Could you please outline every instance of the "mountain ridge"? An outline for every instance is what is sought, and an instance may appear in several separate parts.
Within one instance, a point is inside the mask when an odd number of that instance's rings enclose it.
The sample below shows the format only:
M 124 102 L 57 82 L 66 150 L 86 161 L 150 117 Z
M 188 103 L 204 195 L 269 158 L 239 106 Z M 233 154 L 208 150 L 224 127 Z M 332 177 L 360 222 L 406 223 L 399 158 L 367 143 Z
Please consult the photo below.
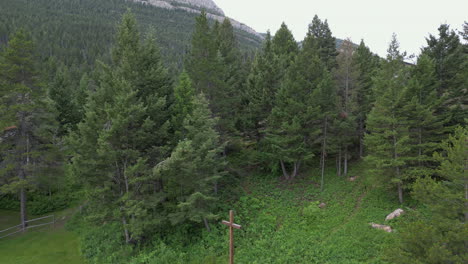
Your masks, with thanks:
M 207 17 L 211 19 L 219 22 L 223 22 L 225 18 L 229 19 L 234 28 L 236 28 L 258 37 L 264 40 L 264 35 L 256 31 L 252 28 L 232 18 L 226 16 L 223 10 L 217 6 L 215 2 L 211 0 L 129 0 L 134 2 L 146 5 L 150 5 L 155 7 L 172 10 L 183 10 L 187 12 L 192 13 L 200 14 L 204 10 L 206 11 Z

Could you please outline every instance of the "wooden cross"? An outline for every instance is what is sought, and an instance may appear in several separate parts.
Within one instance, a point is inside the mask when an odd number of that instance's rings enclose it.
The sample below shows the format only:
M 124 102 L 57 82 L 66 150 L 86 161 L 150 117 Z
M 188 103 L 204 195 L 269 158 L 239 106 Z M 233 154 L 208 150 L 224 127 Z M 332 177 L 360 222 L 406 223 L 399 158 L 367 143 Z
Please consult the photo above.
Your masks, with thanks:
M 241 229 L 241 226 L 237 224 L 234 223 L 234 215 L 233 210 L 230 210 L 229 213 L 229 222 L 224 220 L 222 222 L 223 225 L 229 226 L 230 247 L 229 250 L 230 255 L 229 256 L 229 264 L 234 264 L 234 243 L 233 230 L 234 228 L 239 229 Z

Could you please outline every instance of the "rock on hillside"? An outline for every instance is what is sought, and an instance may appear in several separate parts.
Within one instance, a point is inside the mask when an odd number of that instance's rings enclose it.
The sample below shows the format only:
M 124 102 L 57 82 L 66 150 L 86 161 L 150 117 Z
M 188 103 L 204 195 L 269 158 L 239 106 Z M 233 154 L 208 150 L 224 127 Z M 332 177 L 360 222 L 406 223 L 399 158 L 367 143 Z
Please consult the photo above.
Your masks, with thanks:
M 162 8 L 171 10 L 175 9 L 184 10 L 191 13 L 201 13 L 201 10 L 206 10 L 208 18 L 222 22 L 226 17 L 222 9 L 217 6 L 212 0 L 132 0 L 132 1 L 150 5 Z M 228 18 L 233 26 L 234 27 L 241 30 L 254 35 L 264 40 L 264 36 L 246 25 L 231 18 Z

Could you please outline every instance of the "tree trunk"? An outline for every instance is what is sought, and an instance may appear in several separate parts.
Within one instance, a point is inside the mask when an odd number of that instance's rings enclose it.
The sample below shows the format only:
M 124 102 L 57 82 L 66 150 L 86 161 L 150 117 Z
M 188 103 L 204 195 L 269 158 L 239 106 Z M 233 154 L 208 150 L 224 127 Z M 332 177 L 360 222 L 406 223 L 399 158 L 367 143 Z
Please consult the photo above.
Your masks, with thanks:
M 280 162 L 284 178 L 287 180 L 289 180 L 289 178 L 290 178 L 288 173 L 285 167 L 285 165 L 283 161 L 284 160 L 280 160 Z
M 127 244 L 129 244 L 131 241 L 130 235 L 127 227 L 127 222 L 125 216 L 122 216 L 122 222 L 124 229 L 125 239 Z
M 344 160 L 344 172 L 343 172 L 345 177 L 347 177 L 348 169 L 348 149 L 346 145 L 345 149 Z
M 421 143 L 422 145 L 422 130 L 420 127 L 418 130 L 418 145 L 419 143 L 418 150 L 418 165 L 420 166 L 422 165 L 421 161 L 422 151 Z
M 21 222 L 23 233 L 26 229 L 27 225 L 27 213 L 26 204 L 27 198 L 26 191 L 23 186 L 20 191 L 20 206 Z
M 208 232 L 211 232 L 211 229 L 208 222 L 206 218 L 203 218 L 204 224 Z
M 399 182 L 398 185 L 398 196 L 400 204 L 403 204 L 403 191 L 401 182 Z
M 324 134 L 322 146 L 321 171 L 321 191 L 323 191 L 324 185 L 324 173 L 325 165 L 326 151 L 326 147 L 327 129 L 327 117 L 325 117 L 324 124 Z
M 341 150 L 341 146 L 339 150 L 338 163 L 338 176 L 341 176 L 342 175 L 341 168 L 342 167 L 341 164 L 342 155 Z
M 214 184 L 214 194 L 217 195 L 218 193 L 218 184 L 217 180 Z
M 339 157 L 337 156 L 335 160 L 336 160 L 336 173 L 338 177 L 339 175 Z
M 19 171 L 19 175 L 18 175 L 21 181 L 22 181 L 26 180 L 27 176 L 26 175 L 26 171 L 28 168 L 30 160 L 29 155 L 30 148 L 29 144 L 30 144 L 28 135 L 25 133 L 25 129 L 23 125 L 22 130 L 22 136 L 25 141 L 25 147 L 24 151 L 25 159 L 24 161 L 22 156 L 21 158 L 22 162 L 21 163 L 21 167 Z M 20 213 L 22 230 L 23 232 L 26 230 L 27 224 L 27 209 L 26 205 L 27 201 L 27 196 L 26 191 L 24 186 L 24 182 L 21 182 L 22 186 L 20 190 Z
M 359 154 L 360 158 L 363 158 L 363 149 L 364 145 L 363 141 L 364 133 L 364 128 L 363 119 L 361 116 L 359 119 Z
M 400 182 L 398 182 L 398 193 L 399 201 L 402 205 L 403 201 L 403 194 L 402 185 L 400 177 L 400 170 L 399 166 L 396 166 L 395 171 L 396 169 L 396 176 L 399 181 L 400 179 Z M 394 158 L 395 162 L 398 158 L 397 148 L 397 142 L 396 137 L 397 136 L 393 135 Z
M 296 161 L 298 162 L 294 162 L 294 167 L 293 172 L 291 176 L 291 179 L 295 178 L 297 175 L 299 171 L 301 163 L 301 161 Z
M 465 179 L 465 209 L 468 208 L 468 184 L 466 178 Z M 468 222 L 468 210 L 465 210 L 465 223 Z

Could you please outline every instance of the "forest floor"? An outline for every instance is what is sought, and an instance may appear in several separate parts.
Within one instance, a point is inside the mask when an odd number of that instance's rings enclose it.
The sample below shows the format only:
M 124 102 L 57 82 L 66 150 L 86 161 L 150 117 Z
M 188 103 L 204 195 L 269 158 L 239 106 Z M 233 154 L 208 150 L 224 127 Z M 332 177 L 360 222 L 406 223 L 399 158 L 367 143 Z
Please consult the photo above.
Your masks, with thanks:
M 372 263 L 386 263 L 385 258 L 388 249 L 392 249 L 397 241 L 398 229 L 405 220 L 404 216 L 386 223 L 385 216 L 400 207 L 395 193 L 373 183 L 366 175 L 367 171 L 361 163 L 354 163 L 347 177 L 337 176 L 334 168 L 328 168 L 325 177 L 324 191 L 320 192 L 320 170 L 311 169 L 289 182 L 270 175 L 255 175 L 243 180 L 241 189 L 244 193 L 238 201 L 225 208 L 225 214 L 221 215 L 221 219 L 228 220 L 228 209 L 235 209 L 235 223 L 242 225 L 242 230 L 235 230 L 235 263 L 331 263 L 335 264 Z M 190 246 L 178 247 L 179 241 L 165 244 L 174 250 L 169 255 L 162 251 L 154 250 L 154 255 L 162 256 L 171 255 L 176 256 L 149 263 L 226 263 L 228 256 L 228 228 L 222 225 L 213 224 L 212 233 L 204 232 L 198 241 L 192 241 Z M 391 225 L 397 232 L 389 233 L 371 228 L 370 222 Z M 321 203 L 327 204 L 322 210 L 317 206 Z M 353 176 L 357 176 L 357 180 L 353 181 L 348 180 Z
M 337 176 L 334 170 L 330 168 L 325 176 L 324 192 L 320 192 L 319 179 L 319 170 L 312 170 L 292 182 L 286 182 L 275 179 L 252 179 L 248 185 L 251 193 L 242 197 L 235 207 L 238 215 L 236 221 L 245 228 L 238 233 L 238 246 L 236 250 L 237 259 L 239 263 L 250 263 L 255 259 L 260 263 L 383 263 L 385 249 L 391 247 L 395 241 L 395 234 L 389 234 L 379 230 L 372 229 L 368 223 L 372 222 L 384 224 L 385 216 L 400 206 L 392 193 L 366 182 L 365 169 L 356 164 L 347 177 Z M 356 181 L 349 181 L 350 176 L 358 176 Z M 327 204 L 323 209 L 317 209 L 320 203 Z
M 219 220 L 228 220 L 228 210 L 235 209 L 235 222 L 243 227 L 240 231 L 235 229 L 236 263 L 330 263 L 337 264 L 370 263 L 374 264 L 385 263 L 386 250 L 395 246 L 399 225 L 405 221 L 405 217 L 385 223 L 385 216 L 400 207 L 395 194 L 368 181 L 365 169 L 361 163 L 353 164 L 348 177 L 337 176 L 333 167 L 326 170 L 324 191 L 320 192 L 320 171 L 314 168 L 300 175 L 295 180 L 288 182 L 271 175 L 260 175 L 244 176 L 239 188 L 242 193 L 240 198 L 225 206 Z M 170 264 L 183 263 L 226 263 L 228 256 L 228 230 L 224 225 L 212 222 L 212 233 L 204 230 L 175 233 L 162 241 L 155 241 L 153 246 L 146 249 L 131 263 L 166 263 Z M 0 240 L 0 263 L 4 264 L 49 263 L 85 263 L 79 252 L 79 240 L 76 234 L 65 230 L 63 226 L 59 226 L 54 229 L 46 228 L 11 238 Z M 19 217 L 16 213 L 0 211 L 0 228 L 15 224 Z M 396 230 L 394 234 L 370 228 L 369 222 L 391 225 Z M 73 209 L 69 209 L 61 215 L 73 215 Z M 358 176 L 356 181 L 349 181 L 350 176 Z M 321 203 L 327 204 L 324 208 L 317 207 Z
M 76 234 L 65 229 L 63 223 L 70 215 L 73 209 L 69 209 L 55 213 L 57 221 L 55 227 L 51 226 L 47 226 L 36 229 L 31 229 L 25 234 L 20 234 L 5 238 L 0 239 L 0 263 L 5 264 L 60 264 L 64 263 L 71 264 L 80 264 L 85 263 L 79 252 L 79 240 Z M 0 229 L 7 228 L 18 224 L 20 217 L 18 212 L 2 210 L 0 210 Z

